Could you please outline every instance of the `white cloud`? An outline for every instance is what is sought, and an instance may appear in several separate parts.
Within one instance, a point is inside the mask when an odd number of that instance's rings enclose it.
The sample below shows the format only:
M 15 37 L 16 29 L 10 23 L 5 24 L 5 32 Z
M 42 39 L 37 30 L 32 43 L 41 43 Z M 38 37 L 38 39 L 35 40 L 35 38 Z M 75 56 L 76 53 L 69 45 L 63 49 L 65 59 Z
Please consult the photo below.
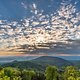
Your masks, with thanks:
M 23 21 L 22 25 L 23 23 L 23 26 L 19 24 L 21 26 L 17 26 L 17 22 L 14 22 L 10 24 L 16 26 L 16 28 L 14 30 L 10 28 L 12 27 L 8 25 L 5 25 L 1 27 L 7 29 L 8 32 L 6 33 L 10 36 L 12 35 L 15 37 L 10 38 L 12 37 L 9 37 L 6 41 L 5 39 L 5 43 L 7 43 L 7 41 L 9 41 L 13 43 L 12 45 L 17 45 L 32 44 L 37 42 L 35 41 L 40 42 L 44 42 L 44 40 L 47 40 L 46 41 L 50 39 L 51 38 L 52 40 L 50 41 L 58 42 L 62 41 L 62 42 L 64 41 L 65 43 L 66 39 L 70 38 L 71 39 L 80 39 L 80 33 L 78 32 L 76 32 L 76 30 L 78 26 L 76 25 L 76 27 L 72 29 L 71 29 L 76 23 L 77 24 L 78 21 L 79 23 L 80 17 L 79 18 L 80 14 L 79 12 L 76 13 L 76 9 L 75 6 L 74 6 L 71 4 L 65 6 L 65 3 L 62 3 L 61 7 L 59 7 L 61 8 L 56 11 L 58 12 L 54 14 L 57 16 L 54 16 L 52 12 L 51 16 L 50 15 L 43 15 L 41 10 L 41 12 L 39 12 L 38 8 L 37 10 L 37 5 L 34 3 L 30 5 L 31 11 L 32 12 L 36 15 L 35 16 L 31 16 L 30 18 L 22 20 Z M 45 34 L 46 36 L 47 34 L 44 29 L 46 28 L 44 27 L 51 28 L 53 32 L 52 33 L 50 36 L 48 33 L 49 37 L 48 38 L 46 37 L 45 39 Z M 43 25 L 38 28 L 40 29 L 36 29 L 36 27 L 34 31 L 33 28 L 29 27 L 31 26 L 35 26 L 40 25 L 38 24 Z M 39 34 L 37 38 L 39 39 L 36 39 L 36 34 L 41 31 L 43 30 L 44 31 L 43 35 L 41 34 Z M 5 33 L 7 32 L 3 29 L 4 30 L 0 30 L 0 33 L 3 33 L 1 34 L 0 35 L 1 36 Z M 21 3 L 25 9 L 27 9 L 27 5 L 26 5 L 23 3 Z M 24 36 L 24 33 L 28 34 L 29 36 L 29 38 L 26 38 L 27 36 L 28 35 Z M 1 40 L 0 41 L 4 42 L 4 40 L 0 37 Z M 35 32 L 35 34 L 30 35 L 33 32 Z M 65 28 L 65 27 L 67 27 L 68 33 Z M 76 19 L 75 16 L 73 14 L 73 13 L 77 15 L 76 16 Z M 50 27 L 51 25 L 49 24 L 52 24 L 52 27 Z M 5 44 L 5 45 L 9 45 L 10 44 Z M 51 21 L 50 18 L 50 16 L 51 17 Z M 67 20 L 70 19 L 70 21 Z M 0 23 L 2 23 L 1 20 Z M 47 26 L 44 26 L 45 25 Z M 58 28 L 60 29 L 57 29 Z
M 32 5 L 33 9 L 36 9 L 37 7 L 37 6 L 34 2 Z
M 26 4 L 22 2 L 21 5 L 26 9 L 27 9 L 27 5 Z

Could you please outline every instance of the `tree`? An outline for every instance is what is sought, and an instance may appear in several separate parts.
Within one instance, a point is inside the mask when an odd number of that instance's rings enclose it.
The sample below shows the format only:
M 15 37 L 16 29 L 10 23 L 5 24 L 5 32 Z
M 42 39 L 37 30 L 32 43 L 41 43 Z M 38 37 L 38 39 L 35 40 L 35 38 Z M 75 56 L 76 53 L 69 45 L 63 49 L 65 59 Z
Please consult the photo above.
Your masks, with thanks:
M 78 76 L 76 80 L 80 80 L 80 76 L 79 78 Z
M 4 76 L 6 76 L 10 77 L 11 80 L 15 80 L 16 77 L 16 80 L 22 80 L 20 78 L 20 74 L 21 74 L 19 70 L 14 68 L 8 67 L 6 68 L 4 68 Z
M 10 77 L 6 76 L 5 76 L 1 78 L 0 79 L 1 80 L 10 80 Z
M 20 77 L 16 77 L 16 76 L 11 80 L 22 80 L 22 78 Z
M 34 80 L 45 80 L 45 77 L 44 73 L 40 72 L 36 72 L 36 75 L 31 79 Z
M 36 74 L 35 71 L 31 70 L 23 70 L 22 73 L 22 80 L 32 80 L 32 79 L 35 75 Z
M 48 66 L 46 69 L 45 73 L 46 79 L 47 80 L 57 80 L 58 79 L 58 75 L 57 68 L 54 66 Z
M 77 80 L 73 77 L 71 76 L 67 78 L 69 79 L 67 80 Z
M 75 80 L 78 76 L 78 72 L 75 68 L 74 66 L 68 66 L 67 68 L 66 66 L 63 76 L 64 76 L 64 80 Z
M 3 69 L 1 70 L 0 71 L 0 78 L 4 77 L 4 69 Z

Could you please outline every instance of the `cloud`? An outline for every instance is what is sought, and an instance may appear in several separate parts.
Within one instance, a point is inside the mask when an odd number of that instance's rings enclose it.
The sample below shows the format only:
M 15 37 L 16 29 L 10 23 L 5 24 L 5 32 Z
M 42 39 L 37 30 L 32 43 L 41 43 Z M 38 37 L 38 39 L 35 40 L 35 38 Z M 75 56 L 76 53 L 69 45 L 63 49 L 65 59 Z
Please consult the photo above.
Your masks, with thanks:
M 77 12 L 77 10 L 75 6 L 71 4 L 68 4 L 68 5 L 64 2 L 63 2 L 58 10 L 57 9 L 54 16 L 52 12 L 51 15 L 45 14 L 43 14 L 43 10 L 39 10 L 36 4 L 34 3 L 33 2 L 30 6 L 29 4 L 32 13 L 34 13 L 33 15 L 29 17 L 22 20 L 20 24 L 17 22 L 10 22 L 12 23 L 4 22 L 7 23 L 6 25 L 1 25 L 2 30 L 1 28 L 0 33 L 1 33 L 0 36 L 1 41 L 0 43 L 2 43 L 8 46 L 10 46 L 10 44 L 12 44 L 11 47 L 12 45 L 18 47 L 16 46 L 21 47 L 21 45 L 32 45 L 36 44 L 36 41 L 39 42 L 41 41 L 43 44 L 44 40 L 46 40 L 45 43 L 46 41 L 46 43 L 50 41 L 50 42 L 57 44 L 59 42 L 68 44 L 68 39 L 73 40 L 75 40 L 80 39 L 80 34 L 79 32 L 80 28 L 78 30 L 78 27 L 80 27 L 80 24 L 78 26 L 77 23 L 78 23 L 80 19 L 79 15 L 80 17 L 80 12 Z M 36 35 L 40 34 L 38 35 L 43 35 L 45 36 L 44 39 L 38 36 L 38 40 L 36 37 Z M 27 9 L 27 5 L 26 4 L 22 2 L 21 5 L 26 9 Z M 9 37 L 8 39 L 4 39 L 4 35 L 5 36 L 8 35 Z M 4 24 L 5 23 L 2 21 L 0 21 L 0 24 Z M 53 43 L 53 46 L 51 47 L 55 47 L 55 46 Z M 15 28 L 11 28 L 15 26 L 16 26 Z M 48 37 L 45 35 L 49 35 Z M 76 17 L 74 16 L 75 14 L 76 16 Z M 41 31 L 42 29 L 42 33 Z
M 32 4 L 33 9 L 37 9 L 37 7 L 35 3 Z
M 27 10 L 28 7 L 27 6 L 24 2 L 21 2 L 21 5 Z

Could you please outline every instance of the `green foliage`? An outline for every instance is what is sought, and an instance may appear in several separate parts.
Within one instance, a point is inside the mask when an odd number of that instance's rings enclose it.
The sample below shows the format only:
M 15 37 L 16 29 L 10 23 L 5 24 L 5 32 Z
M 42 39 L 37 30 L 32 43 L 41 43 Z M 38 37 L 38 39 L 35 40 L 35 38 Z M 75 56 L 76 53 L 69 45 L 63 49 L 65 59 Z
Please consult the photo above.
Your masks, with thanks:
M 20 77 L 15 77 L 17 76 L 13 77 L 13 80 L 22 80 L 22 78 Z
M 6 76 L 2 77 L 4 78 L 0 78 L 0 80 L 10 80 L 10 77 Z
M 46 69 L 45 73 L 46 79 L 47 80 L 57 80 L 58 76 L 57 68 L 54 66 L 48 66 Z
M 77 80 L 73 77 L 72 76 L 68 77 L 68 79 L 66 80 Z
M 79 78 L 78 76 L 76 80 L 80 80 L 80 76 Z
M 0 72 L 0 80 L 21 80 L 20 76 L 21 72 L 17 69 L 9 67 L 5 68 L 3 68 Z
M 64 76 L 64 80 L 76 80 L 79 75 L 79 71 L 73 66 L 69 66 L 65 68 Z
M 48 68 L 47 66 L 44 74 L 44 72 L 36 71 L 28 69 L 25 69 L 21 70 L 18 68 L 13 68 L 9 67 L 1 68 L 0 71 L 0 80 L 80 80 L 80 70 L 76 68 L 73 66 L 68 66 L 64 68 L 66 69 L 59 69 L 55 66 L 48 66 Z
M 31 79 L 34 80 L 45 80 L 45 78 L 44 73 L 40 72 L 36 72 L 36 75 Z
M 35 71 L 31 70 L 23 70 L 22 73 L 22 79 L 25 80 L 32 80 L 32 79 L 35 75 L 36 74 Z

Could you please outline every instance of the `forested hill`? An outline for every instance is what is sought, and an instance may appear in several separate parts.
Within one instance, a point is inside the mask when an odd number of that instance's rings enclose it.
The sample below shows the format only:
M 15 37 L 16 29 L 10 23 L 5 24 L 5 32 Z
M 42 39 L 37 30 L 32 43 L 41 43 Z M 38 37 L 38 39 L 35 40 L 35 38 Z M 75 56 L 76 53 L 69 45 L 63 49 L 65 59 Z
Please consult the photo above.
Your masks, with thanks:
M 16 68 L 17 67 L 23 69 L 30 69 L 43 70 L 49 65 L 56 66 L 60 68 L 66 66 L 74 65 L 72 63 L 68 61 L 61 58 L 48 56 L 43 56 L 32 60 L 26 61 L 15 61 L 11 63 L 8 63 L 1 66 L 6 67 L 15 67 Z

